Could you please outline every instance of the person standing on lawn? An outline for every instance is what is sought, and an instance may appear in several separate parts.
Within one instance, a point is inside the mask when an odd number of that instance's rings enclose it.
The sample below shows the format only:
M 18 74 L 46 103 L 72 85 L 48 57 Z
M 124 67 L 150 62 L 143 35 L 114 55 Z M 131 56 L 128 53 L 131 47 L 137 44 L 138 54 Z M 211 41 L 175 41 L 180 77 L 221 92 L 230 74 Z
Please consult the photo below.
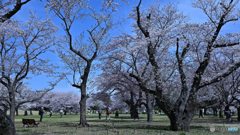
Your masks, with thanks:
M 200 108 L 199 113 L 199 119 L 200 117 L 204 118 L 204 114 L 203 116 L 204 112 L 204 109 L 202 108 Z
M 50 110 L 50 115 L 49 113 L 51 119 L 52 115 L 52 110 Z
M 102 110 L 100 108 L 98 111 L 99 119 L 101 119 Z
M 110 112 L 108 108 L 106 110 L 106 121 L 108 117 L 110 121 Z
M 60 113 L 60 117 L 62 118 L 63 110 L 61 109 L 59 113 Z
M 42 122 L 42 120 L 44 112 L 44 108 L 42 106 L 41 109 L 39 111 L 40 118 L 40 122 Z
M 116 109 L 115 114 L 115 118 L 119 118 L 119 109 Z

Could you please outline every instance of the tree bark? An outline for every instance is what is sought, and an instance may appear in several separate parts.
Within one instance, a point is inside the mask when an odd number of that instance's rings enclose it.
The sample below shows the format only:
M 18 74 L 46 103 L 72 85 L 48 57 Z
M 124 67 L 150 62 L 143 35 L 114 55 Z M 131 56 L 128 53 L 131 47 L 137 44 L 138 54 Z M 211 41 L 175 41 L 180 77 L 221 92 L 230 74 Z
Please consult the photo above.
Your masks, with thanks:
M 86 91 L 86 84 L 83 84 L 81 90 L 81 99 L 79 103 L 80 105 L 80 121 L 79 126 L 80 126 L 84 127 L 89 126 L 89 125 L 86 120 L 86 102 L 87 98 Z
M 34 115 L 32 113 L 32 110 L 30 110 L 30 115 Z
M 190 131 L 190 124 L 195 114 L 194 112 L 196 111 L 193 111 L 185 110 L 183 117 L 181 120 L 182 121 L 178 123 L 181 123 L 181 130 L 184 131 Z
M 147 122 L 153 122 L 153 114 L 152 110 L 153 110 L 151 96 L 151 94 L 147 93 L 146 92 L 147 104 L 147 108 L 146 106 L 147 110 Z
M 178 126 L 177 115 L 176 117 L 174 113 L 172 110 L 169 116 L 168 116 L 170 120 L 170 130 L 174 131 L 178 131 Z
M 222 112 L 222 108 L 220 108 L 219 113 L 219 118 L 223 118 Z
M 13 122 L 0 108 L 0 122 L 1 120 L 0 125 L 0 135 L 15 135 L 15 127 Z
M 132 118 L 135 120 L 135 119 L 139 119 L 138 108 L 137 107 L 133 105 L 133 107 L 132 105 L 130 109 L 131 117 Z
M 168 115 L 168 116 L 170 120 L 170 130 L 174 131 L 178 131 L 180 126 L 181 129 L 179 130 L 184 131 L 190 131 L 190 124 L 195 114 L 196 113 L 192 113 L 196 111 L 188 111 L 191 109 L 187 110 L 189 109 L 185 109 L 182 115 L 183 117 L 179 119 L 179 115 L 176 110 L 174 111 L 173 109 L 170 113 L 170 114 L 165 113 Z
M 132 91 L 130 91 L 130 99 L 128 103 L 130 107 L 130 111 L 131 117 L 132 118 L 135 120 L 135 119 L 139 119 L 138 110 L 138 104 L 136 103 L 135 105 L 134 100 L 134 92 Z
M 15 97 L 15 93 L 12 87 L 10 86 L 11 87 L 10 90 L 9 94 L 10 102 L 11 103 L 10 106 L 10 118 L 14 124 L 15 118 L 15 108 L 16 104 Z

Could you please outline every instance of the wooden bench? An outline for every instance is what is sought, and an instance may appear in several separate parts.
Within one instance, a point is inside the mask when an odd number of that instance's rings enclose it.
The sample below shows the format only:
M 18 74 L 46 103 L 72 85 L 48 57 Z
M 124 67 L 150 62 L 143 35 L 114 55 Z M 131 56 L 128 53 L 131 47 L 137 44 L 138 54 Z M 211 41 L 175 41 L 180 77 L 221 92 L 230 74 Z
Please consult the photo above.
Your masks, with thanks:
M 36 123 L 35 119 L 29 119 L 23 118 L 22 120 L 23 126 L 28 125 L 29 128 L 29 125 L 33 124 L 33 127 L 35 124 L 38 128 L 38 124 L 40 123 Z

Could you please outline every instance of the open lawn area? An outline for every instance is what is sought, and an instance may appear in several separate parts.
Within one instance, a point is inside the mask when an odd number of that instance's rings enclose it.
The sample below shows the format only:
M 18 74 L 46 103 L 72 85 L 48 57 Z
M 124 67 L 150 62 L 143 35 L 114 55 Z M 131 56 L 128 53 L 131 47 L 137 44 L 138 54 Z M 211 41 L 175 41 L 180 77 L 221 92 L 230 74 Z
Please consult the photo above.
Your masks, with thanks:
M 239 131 L 224 131 L 231 127 L 236 127 L 240 130 L 240 126 L 237 122 L 236 117 L 233 117 L 233 123 L 228 123 L 226 119 L 221 119 L 217 117 L 211 116 L 213 115 L 208 115 L 203 118 L 198 118 L 198 115 L 195 116 L 191 124 L 191 132 L 176 131 L 178 132 L 170 131 L 169 127 L 170 123 L 166 115 L 154 114 L 154 122 L 150 123 L 146 122 L 147 116 L 146 114 L 140 114 L 140 119 L 136 120 L 130 119 L 130 114 L 120 114 L 120 118 L 114 118 L 114 114 L 111 114 L 111 120 L 105 120 L 105 114 L 103 114 L 101 120 L 98 119 L 98 114 L 87 114 L 87 120 L 91 127 L 76 127 L 79 122 L 79 115 L 71 114 L 73 115 L 63 115 L 62 119 L 58 113 L 53 114 L 52 118 L 49 117 L 49 113 L 44 115 L 43 120 L 38 126 L 23 127 L 22 118 L 32 118 L 39 122 L 40 117 L 35 111 L 33 115 L 23 116 L 23 112 L 20 112 L 20 115 L 15 117 L 15 123 L 17 135 L 76 135 L 74 134 L 81 135 L 146 135 L 144 134 L 151 135 L 211 135 L 239 135 L 240 133 Z M 213 132 L 210 131 L 210 127 L 215 127 L 215 131 Z

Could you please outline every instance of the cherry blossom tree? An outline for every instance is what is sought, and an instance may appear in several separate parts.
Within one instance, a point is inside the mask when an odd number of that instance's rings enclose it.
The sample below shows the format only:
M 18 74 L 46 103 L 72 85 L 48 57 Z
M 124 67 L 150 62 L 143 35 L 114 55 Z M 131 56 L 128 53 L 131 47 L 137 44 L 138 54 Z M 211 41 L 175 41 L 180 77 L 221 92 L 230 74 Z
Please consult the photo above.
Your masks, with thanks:
M 63 28 L 66 33 L 65 38 L 66 39 L 64 43 L 67 44 L 70 51 L 66 52 L 60 53 L 60 57 L 66 64 L 73 75 L 73 80 L 70 84 L 74 87 L 80 89 L 81 93 L 80 108 L 80 121 L 79 126 L 89 126 L 86 120 L 86 111 L 87 89 L 87 85 L 89 74 L 92 68 L 93 61 L 96 59 L 99 52 L 101 46 L 105 44 L 108 40 L 108 34 L 109 30 L 113 27 L 114 23 L 112 21 L 112 12 L 115 11 L 115 7 L 116 3 L 111 0 L 102 1 L 101 7 L 96 7 L 100 10 L 98 11 L 91 7 L 91 4 L 84 0 L 65 0 L 61 1 L 57 0 L 48 0 L 46 7 L 49 11 L 53 11 L 56 16 L 62 21 Z M 74 28 L 74 24 L 86 19 L 90 19 L 92 23 L 84 27 L 87 30 L 80 31 L 78 36 L 74 37 L 74 33 L 72 31 Z M 85 31 L 89 34 L 81 33 Z
M 48 62 L 50 60 L 40 58 L 40 55 L 50 50 L 54 39 L 54 34 L 58 28 L 53 25 L 50 19 L 39 21 L 35 15 L 31 13 L 30 20 L 25 23 L 21 25 L 16 21 L 8 21 L 7 23 L 3 23 L 1 29 L 1 77 L 0 81 L 8 90 L 9 98 L 11 103 L 10 106 L 10 117 L 14 122 L 15 103 L 15 99 L 17 88 L 21 85 L 21 81 L 26 78 L 29 73 L 35 74 L 39 74 L 43 73 L 52 74 L 56 67 Z M 50 83 L 50 88 L 48 89 L 53 89 L 56 83 Z
M 96 88 L 102 92 L 97 93 L 96 96 L 100 99 L 107 101 L 107 97 L 121 97 L 120 99 L 128 105 L 130 109 L 131 118 L 135 118 L 134 119 L 138 118 L 138 109 L 140 105 L 141 107 L 142 101 L 142 96 L 141 91 L 140 91 L 138 86 L 134 80 L 130 77 L 128 73 L 124 71 L 125 67 L 121 60 L 119 59 L 117 60 L 113 58 L 118 58 L 111 54 L 107 56 L 109 56 L 103 63 L 103 73 L 99 75 L 96 80 L 98 84 L 98 88 Z M 117 99 L 113 100 L 116 101 L 116 100 Z M 106 96 L 103 95 L 108 95 Z
M 239 83 L 240 84 L 239 80 L 240 74 L 239 75 L 239 70 L 236 70 L 238 71 L 234 71 L 230 76 L 229 75 L 226 79 L 222 80 L 218 83 L 214 85 L 215 90 L 218 92 L 220 98 L 219 98 L 221 102 L 221 106 L 220 111 L 224 109 L 225 110 L 229 110 L 231 105 L 237 108 L 238 110 L 238 114 L 239 114 Z M 221 113 L 223 112 L 219 112 L 220 114 L 219 118 L 220 117 L 223 117 Z M 238 121 L 240 117 L 240 115 L 238 115 Z M 227 116 L 226 118 L 228 118 Z
M 151 65 L 147 50 L 148 46 L 143 34 L 142 34 L 137 25 L 133 24 L 135 36 L 134 34 L 131 35 L 124 33 L 116 37 L 112 42 L 105 50 L 110 52 L 107 57 L 109 61 L 105 63 L 106 67 L 106 72 L 110 72 L 109 69 L 117 67 L 116 65 L 111 64 L 117 61 L 125 66 L 119 66 L 115 72 L 125 69 L 124 73 L 128 76 L 133 77 L 135 85 L 138 85 L 139 94 L 139 105 L 145 105 L 147 109 L 148 115 L 148 121 L 152 122 L 153 98 L 156 94 L 155 91 L 156 84 L 154 78 L 156 77 L 153 66 Z M 166 101 L 175 102 L 177 95 L 178 80 L 176 79 L 177 75 L 177 62 L 170 48 L 172 47 L 171 43 L 164 45 L 162 43 L 170 40 L 169 39 L 172 35 L 168 37 L 169 33 L 175 34 L 174 33 L 177 27 L 184 21 L 185 17 L 181 14 L 177 14 L 176 5 L 172 4 L 167 5 L 161 8 L 159 4 L 156 4 L 150 7 L 147 11 L 151 12 L 152 20 L 147 23 L 149 24 L 144 23 L 144 28 L 149 26 L 149 31 L 153 35 L 152 40 L 154 43 L 154 48 L 161 51 L 156 52 L 156 60 L 161 68 L 158 71 L 162 73 L 160 77 L 162 78 L 165 88 L 164 93 L 166 97 Z M 134 14 L 130 14 L 130 17 L 137 21 L 137 18 Z M 160 21 L 161 18 L 167 18 L 163 22 Z M 110 82 L 114 80 L 111 78 L 106 80 Z M 145 12 L 142 16 L 147 16 Z M 119 77 L 118 81 L 124 77 Z M 163 28 L 163 31 L 158 30 Z M 172 20 L 176 21 L 174 24 Z
M 29 2 L 30 0 L 23 1 L 21 0 L 17 0 L 15 1 L 10 1 L 4 2 L 6 1 L 0 1 L 0 16 L 1 28 L 3 27 L 2 24 L 3 23 L 9 19 L 19 11 L 23 5 Z M 15 133 L 14 121 L 13 123 L 4 112 L 0 109 L 0 115 L 1 123 L 0 130 L 2 134 L 5 133 L 5 134 L 14 135 Z M 14 6 L 11 6 L 15 4 L 14 8 L 11 8 Z
M 240 107 L 236 104 L 236 100 L 238 96 L 239 78 L 239 69 L 235 70 L 237 71 L 232 72 L 229 76 L 222 80 L 217 83 L 213 84 L 212 88 L 216 91 L 215 92 L 219 98 L 219 117 L 223 118 L 222 113 L 222 111 L 225 110 L 229 110 L 230 105 L 231 106 L 236 106 L 234 107 L 238 108 Z M 220 72 L 220 70 L 224 70 L 228 65 L 233 65 L 237 60 L 235 56 L 235 53 L 238 53 L 234 51 L 225 51 L 223 56 L 220 58 L 215 54 L 211 55 L 213 56 L 212 60 L 215 61 L 214 64 L 210 65 L 211 69 L 211 71 L 207 74 L 211 74 L 210 72 Z
M 157 55 L 159 51 L 156 47 L 154 34 L 149 30 L 155 26 L 147 25 L 152 19 L 150 13 L 146 18 L 141 16 L 139 8 L 140 8 L 141 0 L 140 1 L 136 9 L 137 23 L 139 29 L 145 38 L 148 49 L 147 51 L 151 65 L 153 66 L 153 71 L 155 76 L 154 80 L 156 85 L 155 91 L 156 101 L 159 106 L 166 114 L 169 117 L 171 125 L 171 130 L 177 131 L 179 125 L 183 131 L 189 131 L 189 126 L 198 105 L 197 97 L 197 93 L 207 86 L 218 82 L 228 76 L 240 66 L 237 53 L 235 53 L 235 60 L 234 64 L 229 65 L 223 70 L 219 70 L 219 72 L 210 74 L 213 78 L 209 78 L 209 74 L 206 73 L 209 69 L 209 65 L 214 62 L 212 59 L 212 54 L 217 54 L 220 59 L 225 51 L 230 51 L 235 52 L 234 49 L 238 50 L 239 40 L 239 33 L 230 33 L 224 34 L 220 32 L 227 23 L 237 21 L 239 18 L 239 9 L 236 9 L 239 2 L 231 0 L 227 1 L 207 0 L 205 1 L 199 0 L 194 3 L 194 6 L 201 9 L 208 17 L 207 22 L 202 24 L 191 24 L 187 23 L 178 27 L 178 31 L 173 32 L 170 38 L 166 38 L 171 42 L 163 42 L 164 45 L 171 44 L 171 45 L 176 44 L 175 49 L 176 49 L 175 54 L 177 62 L 178 72 L 180 84 L 179 94 L 176 100 L 173 104 L 169 104 L 166 95 L 164 95 L 164 86 L 163 79 L 161 75 L 161 68 L 157 60 Z M 177 23 L 175 20 L 168 20 L 167 26 Z M 159 20 L 165 22 L 167 19 L 162 18 Z M 165 33 L 168 31 L 162 31 L 165 29 L 157 29 Z M 172 16 L 174 12 L 168 12 Z M 166 33 L 170 35 L 172 33 Z

